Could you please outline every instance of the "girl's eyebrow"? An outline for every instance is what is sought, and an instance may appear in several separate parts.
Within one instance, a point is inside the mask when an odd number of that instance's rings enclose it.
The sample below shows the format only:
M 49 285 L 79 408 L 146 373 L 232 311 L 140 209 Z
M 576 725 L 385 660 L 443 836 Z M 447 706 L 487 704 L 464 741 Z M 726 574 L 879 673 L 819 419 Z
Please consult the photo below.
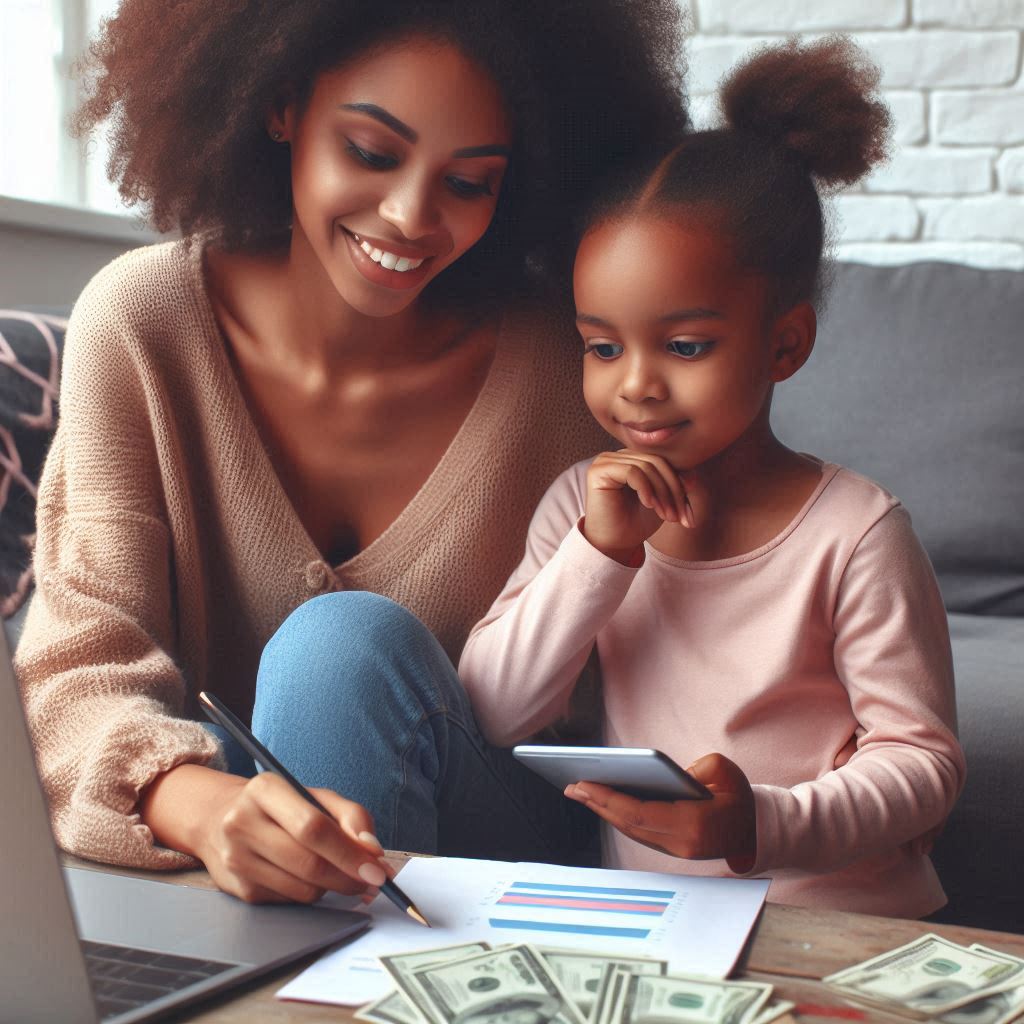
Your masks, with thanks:
M 683 309 L 672 312 L 660 318 L 662 322 L 686 320 L 721 319 L 724 315 L 719 311 L 698 307 L 695 308 Z
M 661 322 L 676 322 L 686 320 L 721 319 L 724 315 L 718 311 L 698 307 L 677 310 L 659 318 Z M 576 316 L 576 322 L 588 324 L 600 327 L 611 327 L 610 323 L 597 316 L 580 312 Z
M 415 144 L 419 137 L 416 131 L 382 107 L 371 103 L 351 103 L 338 105 L 343 109 L 351 110 L 371 117 L 383 124 L 408 142 Z M 452 156 L 456 158 L 466 158 L 486 156 L 510 156 L 511 150 L 509 146 L 500 144 L 493 144 L 461 148 L 454 151 Z

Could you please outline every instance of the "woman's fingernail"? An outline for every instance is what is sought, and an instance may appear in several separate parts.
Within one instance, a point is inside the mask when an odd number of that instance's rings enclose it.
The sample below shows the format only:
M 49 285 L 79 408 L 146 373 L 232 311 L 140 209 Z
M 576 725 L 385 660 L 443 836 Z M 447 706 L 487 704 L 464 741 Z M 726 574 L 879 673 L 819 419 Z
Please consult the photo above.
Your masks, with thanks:
M 364 893 L 361 899 L 363 904 L 370 904 L 379 894 L 379 888 L 372 886 Z
M 368 831 L 361 831 L 357 837 L 361 843 L 370 848 L 376 853 L 383 853 L 383 848 L 376 836 L 372 833 Z
M 359 877 L 368 884 L 379 887 L 385 882 L 387 877 L 386 873 L 381 865 L 372 863 L 364 863 L 359 867 L 358 872 Z
M 584 800 L 591 800 L 590 794 L 587 791 L 577 784 L 575 787 L 574 796 L 579 799 Z

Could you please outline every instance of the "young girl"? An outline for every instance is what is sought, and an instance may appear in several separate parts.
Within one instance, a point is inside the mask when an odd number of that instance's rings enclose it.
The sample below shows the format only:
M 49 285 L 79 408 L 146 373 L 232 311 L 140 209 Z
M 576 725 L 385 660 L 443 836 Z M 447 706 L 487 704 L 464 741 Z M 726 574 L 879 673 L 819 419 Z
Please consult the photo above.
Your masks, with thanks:
M 962 788 L 965 764 L 956 737 L 953 681 L 945 612 L 930 565 L 899 502 L 876 484 L 847 469 L 786 448 L 772 434 L 769 417 L 773 387 L 801 368 L 813 347 L 823 231 L 817 184 L 853 183 L 884 155 L 888 124 L 886 109 L 872 98 L 878 73 L 846 39 L 835 37 L 804 47 L 796 43 L 762 51 L 730 76 L 722 96 L 728 128 L 690 135 L 655 166 L 625 173 L 602 192 L 584 226 L 573 273 L 578 326 L 585 345 L 584 397 L 596 420 L 625 447 L 572 466 L 554 482 L 534 515 L 522 563 L 468 641 L 458 668 L 485 736 L 509 745 L 561 715 L 578 673 L 596 644 L 604 679 L 606 743 L 661 748 L 713 790 L 712 801 L 643 802 L 584 780 L 565 791 L 605 820 L 605 859 L 614 866 L 706 874 L 768 874 L 775 901 L 905 917 L 927 915 L 946 901 L 926 850 Z

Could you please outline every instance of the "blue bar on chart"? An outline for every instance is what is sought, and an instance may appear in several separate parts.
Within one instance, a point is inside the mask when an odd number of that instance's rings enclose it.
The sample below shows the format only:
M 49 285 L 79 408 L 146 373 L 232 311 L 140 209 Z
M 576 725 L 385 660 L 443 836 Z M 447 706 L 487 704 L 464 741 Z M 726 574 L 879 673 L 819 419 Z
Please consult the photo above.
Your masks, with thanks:
M 514 882 L 495 900 L 494 909 L 508 911 L 514 908 L 526 911 L 525 916 L 490 917 L 489 922 L 492 927 L 503 929 L 607 936 L 617 938 L 646 939 L 650 934 L 650 927 L 638 927 L 641 918 L 654 923 L 663 916 L 675 894 L 671 891 L 593 886 L 562 885 L 548 883 Z M 591 916 L 601 915 L 602 920 L 596 923 Z

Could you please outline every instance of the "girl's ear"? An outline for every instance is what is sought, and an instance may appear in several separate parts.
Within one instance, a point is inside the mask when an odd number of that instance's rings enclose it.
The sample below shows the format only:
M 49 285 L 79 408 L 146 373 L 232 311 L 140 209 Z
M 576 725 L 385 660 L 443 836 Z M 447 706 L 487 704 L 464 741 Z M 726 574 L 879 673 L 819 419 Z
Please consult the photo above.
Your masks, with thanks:
M 807 360 L 813 348 L 816 336 L 816 314 L 812 305 L 805 301 L 797 304 L 779 317 L 773 326 L 771 338 L 771 352 L 772 356 L 771 377 L 772 381 L 777 383 L 787 379 L 797 372 Z

